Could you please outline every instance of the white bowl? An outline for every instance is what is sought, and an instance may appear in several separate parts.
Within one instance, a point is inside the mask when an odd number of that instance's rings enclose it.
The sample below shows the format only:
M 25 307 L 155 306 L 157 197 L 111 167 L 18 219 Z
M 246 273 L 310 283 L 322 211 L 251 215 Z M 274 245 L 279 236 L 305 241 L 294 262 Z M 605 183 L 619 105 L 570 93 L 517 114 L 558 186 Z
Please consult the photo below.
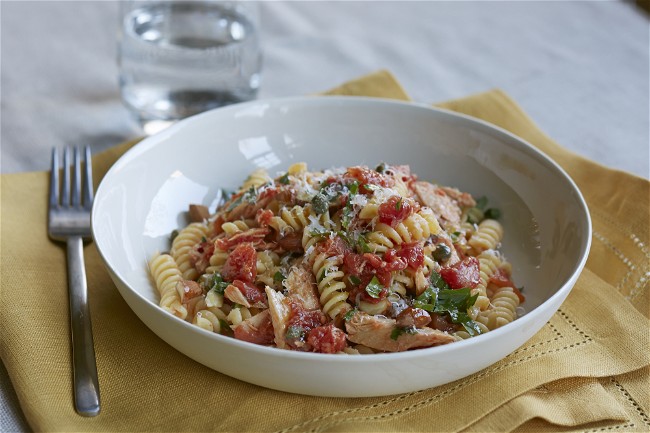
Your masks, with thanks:
M 560 167 L 531 145 L 501 129 L 469 117 L 417 104 L 365 98 L 337 97 L 310 97 L 249 102 L 215 110 L 185 120 L 133 147 L 108 171 L 97 191 L 92 216 L 93 237 L 117 289 L 139 318 L 165 342 L 198 362 L 233 377 L 265 387 L 309 395 L 351 397 L 387 395 L 423 389 L 451 382 L 476 372 L 500 360 L 527 341 L 550 319 L 569 293 L 585 263 L 590 246 L 591 224 L 586 204 L 574 183 Z M 189 203 L 213 204 L 221 188 L 234 189 L 256 167 L 265 167 L 273 175 L 297 161 L 306 161 L 312 169 L 365 164 L 373 166 L 383 161 L 393 164 L 408 164 L 421 180 L 434 180 L 489 199 L 491 205 L 501 209 L 506 234 L 501 248 L 513 266 L 514 281 L 525 288 L 527 314 L 508 325 L 472 339 L 436 347 L 399 353 L 356 356 L 305 353 L 260 346 L 205 331 L 159 309 L 157 292 L 148 277 L 147 261 L 156 250 L 167 251 L 170 231 L 186 224 L 183 215 Z

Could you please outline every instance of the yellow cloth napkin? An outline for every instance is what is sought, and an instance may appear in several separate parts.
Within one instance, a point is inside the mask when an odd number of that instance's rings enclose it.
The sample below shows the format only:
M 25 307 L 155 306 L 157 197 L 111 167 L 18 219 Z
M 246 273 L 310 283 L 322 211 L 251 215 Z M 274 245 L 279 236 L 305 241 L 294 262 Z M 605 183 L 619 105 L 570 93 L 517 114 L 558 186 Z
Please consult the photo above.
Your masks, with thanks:
M 83 418 L 73 412 L 67 294 L 64 248 L 47 240 L 46 228 L 47 172 L 1 175 L 0 244 L 1 249 L 0 354 L 12 380 L 27 421 L 35 431 L 449 431 L 541 431 L 594 430 L 647 431 L 650 427 L 647 383 L 650 364 L 648 306 L 649 245 L 648 204 L 650 185 L 646 180 L 606 168 L 566 151 L 540 132 L 516 104 L 500 91 L 493 91 L 440 105 L 492 122 L 524 138 L 548 154 L 567 170 L 585 194 L 594 222 L 593 248 L 586 269 L 561 309 L 533 339 L 501 361 L 469 377 L 444 386 L 396 396 L 352 399 L 310 397 L 283 393 L 251 385 L 210 370 L 174 350 L 145 327 L 123 301 L 103 267 L 93 243 L 84 248 L 103 411 L 97 418 Z M 383 71 L 347 83 L 329 93 L 408 99 L 406 93 L 389 73 Z M 123 144 L 96 156 L 93 161 L 96 182 L 132 143 Z

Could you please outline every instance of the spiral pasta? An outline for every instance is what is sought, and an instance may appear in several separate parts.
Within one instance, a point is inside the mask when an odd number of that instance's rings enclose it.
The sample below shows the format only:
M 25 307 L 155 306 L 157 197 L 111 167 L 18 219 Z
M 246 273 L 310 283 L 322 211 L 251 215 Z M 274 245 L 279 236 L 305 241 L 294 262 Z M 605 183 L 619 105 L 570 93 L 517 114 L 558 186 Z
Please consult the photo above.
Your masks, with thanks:
M 183 319 L 187 316 L 187 309 L 182 305 L 180 296 L 176 289 L 176 285 L 182 278 L 181 272 L 172 256 L 165 254 L 155 254 L 149 262 L 150 271 L 160 296 L 160 306 L 169 312 Z
M 497 289 L 491 299 L 491 304 L 490 308 L 480 313 L 476 320 L 486 326 L 489 330 L 493 330 L 503 326 L 513 321 L 517 316 L 516 310 L 520 303 L 519 298 L 512 287 L 503 287 Z
M 469 239 L 468 244 L 471 247 L 474 254 L 479 254 L 486 250 L 497 248 L 502 239 L 504 231 L 502 225 L 497 220 L 491 219 L 486 219 L 481 222 L 476 230 Z
M 268 183 L 272 183 L 273 179 L 270 177 L 265 169 L 257 169 L 250 174 L 245 180 L 240 188 L 240 192 L 244 192 L 249 190 L 251 188 L 257 188 Z
M 192 264 L 190 257 L 190 252 L 196 245 L 209 236 L 210 230 L 208 226 L 204 223 L 200 223 L 196 222 L 189 225 L 181 230 L 173 240 L 170 254 L 176 262 L 184 279 L 194 279 L 198 278 L 199 274 Z
M 339 267 L 342 261 L 337 257 L 329 257 L 324 252 L 316 256 L 313 266 L 313 271 L 316 276 L 318 289 L 323 312 L 327 314 L 334 320 L 339 314 L 348 312 L 352 308 L 346 301 L 348 297 L 345 283 L 342 281 L 345 274 Z
M 373 252 L 384 252 L 401 244 L 419 241 L 439 233 L 441 229 L 432 211 L 424 207 L 421 211 L 410 216 L 394 227 L 384 223 L 377 224 L 374 231 L 368 235 L 368 245 Z

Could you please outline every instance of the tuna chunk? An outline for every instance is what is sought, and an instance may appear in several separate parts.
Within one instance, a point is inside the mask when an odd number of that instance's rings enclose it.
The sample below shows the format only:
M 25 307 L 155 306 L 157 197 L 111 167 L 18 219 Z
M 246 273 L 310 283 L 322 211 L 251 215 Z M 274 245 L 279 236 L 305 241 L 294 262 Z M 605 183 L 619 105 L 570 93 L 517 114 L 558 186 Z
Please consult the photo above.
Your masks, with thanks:
M 283 349 L 290 349 L 285 338 L 287 325 L 291 312 L 290 306 L 288 304 L 284 295 L 267 286 L 265 290 L 267 295 L 272 323 L 275 337 L 274 340 L 277 347 Z
M 462 192 L 456 188 L 442 186 L 441 189 L 452 199 L 457 202 L 462 209 L 467 208 L 476 207 L 476 202 L 470 194 L 466 192 Z
M 363 345 L 378 350 L 390 352 L 394 352 L 405 351 L 414 348 L 418 348 L 427 347 L 450 343 L 454 341 L 454 337 L 444 332 L 429 328 L 412 329 L 410 332 L 401 332 L 396 338 L 392 338 L 393 331 L 397 329 L 396 320 L 387 318 L 382 316 L 372 316 L 358 311 L 345 325 L 348 335 L 348 339 L 354 343 Z
M 305 310 L 321 309 L 318 292 L 316 286 L 316 282 L 312 272 L 302 267 L 293 267 L 290 272 L 284 283 L 290 297 L 302 305 Z
M 454 227 L 459 227 L 461 222 L 462 211 L 458 203 L 447 194 L 444 189 L 428 182 L 418 181 L 413 183 L 413 187 L 421 203 L 431 209 L 441 225 L 446 229 Z

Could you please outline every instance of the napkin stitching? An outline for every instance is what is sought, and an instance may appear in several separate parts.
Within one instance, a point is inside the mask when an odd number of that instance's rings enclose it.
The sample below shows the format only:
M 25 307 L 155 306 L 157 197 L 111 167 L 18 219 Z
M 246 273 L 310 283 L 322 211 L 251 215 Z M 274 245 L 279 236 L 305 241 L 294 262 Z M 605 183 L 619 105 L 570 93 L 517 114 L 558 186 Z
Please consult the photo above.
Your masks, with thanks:
M 610 380 L 626 398 L 628 402 L 632 405 L 640 416 L 643 422 L 648 426 L 650 426 L 650 419 L 643 409 L 633 397 L 629 393 L 626 388 L 613 377 L 611 377 Z
M 650 250 L 643 242 L 634 232 L 630 232 L 629 227 L 628 228 L 621 226 L 619 222 L 612 219 L 607 215 L 598 210 L 591 210 L 592 213 L 600 218 L 605 222 L 611 227 L 616 228 L 623 234 L 633 241 L 634 245 L 639 249 L 646 258 L 650 259 Z
M 627 267 L 628 271 L 619 283 L 614 287 L 619 291 L 625 283 L 636 269 L 634 263 L 628 258 L 608 239 L 604 236 L 598 232 L 594 231 L 593 233 L 594 237 L 603 243 L 607 247 L 612 250 L 615 256 L 621 260 Z
M 352 421 L 373 421 L 401 415 L 423 406 L 433 403 L 441 398 L 451 394 L 495 373 L 514 365 L 538 358 L 544 355 L 555 353 L 587 344 L 594 341 L 588 334 L 581 330 L 573 320 L 561 309 L 557 312 L 577 333 L 583 337 L 582 341 L 568 344 L 560 348 L 551 349 L 508 362 L 498 366 L 490 368 L 460 381 L 457 385 L 440 393 L 402 408 L 397 409 L 391 412 L 379 415 L 372 415 L 349 418 L 314 427 L 310 432 L 317 432 L 333 426 Z M 332 412 L 279 431 L 279 433 L 285 433 L 330 417 L 359 412 L 365 410 L 387 405 L 389 403 L 402 400 L 408 397 L 424 392 L 424 390 L 364 407 Z M 508 356 L 527 351 L 534 346 L 540 346 L 565 337 L 554 327 L 557 336 L 553 339 L 520 349 Z
M 609 430 L 615 430 L 627 428 L 631 427 L 635 427 L 635 423 L 628 423 L 624 425 L 609 426 L 598 429 L 586 430 L 583 432 L 587 433 L 591 433 L 604 431 Z
M 590 211 L 595 215 L 599 217 L 611 227 L 615 228 L 627 236 L 640 251 L 645 258 L 650 259 L 650 251 L 647 247 L 635 233 L 630 232 L 620 225 L 620 223 L 611 219 L 606 215 L 596 209 Z M 612 250 L 623 262 L 630 270 L 623 279 L 616 287 L 620 291 L 623 285 L 636 269 L 635 263 L 623 255 L 621 251 L 611 242 L 606 242 L 607 239 L 599 233 L 594 231 L 594 237 L 602 242 L 606 246 Z M 624 298 L 629 301 L 632 301 L 643 292 L 642 288 L 650 275 L 650 266 L 644 264 L 637 267 L 641 270 L 641 276 L 634 286 Z M 598 236 L 602 236 L 601 240 Z
M 642 289 L 650 276 L 650 272 L 646 271 L 640 278 L 634 288 L 631 290 L 629 295 L 624 297 L 629 301 L 632 301 L 644 291 L 640 289 Z

